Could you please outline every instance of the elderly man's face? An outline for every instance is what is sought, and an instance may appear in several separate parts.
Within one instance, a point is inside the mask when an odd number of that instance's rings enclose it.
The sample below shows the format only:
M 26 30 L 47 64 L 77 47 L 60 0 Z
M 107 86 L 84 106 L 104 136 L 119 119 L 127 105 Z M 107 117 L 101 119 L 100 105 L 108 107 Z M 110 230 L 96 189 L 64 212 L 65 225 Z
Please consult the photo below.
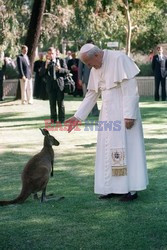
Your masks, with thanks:
M 39 59 L 42 60 L 43 60 L 43 56 L 44 58 L 43 53 L 40 53 L 39 55 Z
M 85 53 L 81 56 L 81 60 L 90 68 L 95 67 L 93 68 L 97 69 L 101 68 L 102 64 L 102 55 L 99 53 L 95 54 L 94 56 L 90 57 Z

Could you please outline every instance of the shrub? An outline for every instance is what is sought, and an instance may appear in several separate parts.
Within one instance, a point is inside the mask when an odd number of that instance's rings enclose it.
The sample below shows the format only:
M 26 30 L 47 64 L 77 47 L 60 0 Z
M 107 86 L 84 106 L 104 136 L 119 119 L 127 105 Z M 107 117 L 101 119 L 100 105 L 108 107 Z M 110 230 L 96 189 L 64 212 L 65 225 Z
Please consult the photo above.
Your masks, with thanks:
M 140 72 L 138 76 L 153 76 L 153 72 L 151 67 L 151 63 L 148 63 L 144 64 L 138 64 L 138 66 L 140 70 Z
M 18 73 L 17 68 L 13 68 L 12 66 L 8 65 L 6 68 L 5 74 L 5 78 L 8 79 L 18 79 Z

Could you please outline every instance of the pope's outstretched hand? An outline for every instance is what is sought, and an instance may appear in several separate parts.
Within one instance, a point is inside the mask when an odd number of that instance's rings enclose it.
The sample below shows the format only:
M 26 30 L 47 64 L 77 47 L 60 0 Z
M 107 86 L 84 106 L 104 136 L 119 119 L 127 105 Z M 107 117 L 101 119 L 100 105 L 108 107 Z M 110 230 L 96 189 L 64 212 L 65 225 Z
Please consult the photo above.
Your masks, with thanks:
M 74 117 L 74 116 L 70 118 L 65 121 L 65 122 L 68 126 L 68 133 L 69 133 L 78 125 L 79 121 L 76 117 Z

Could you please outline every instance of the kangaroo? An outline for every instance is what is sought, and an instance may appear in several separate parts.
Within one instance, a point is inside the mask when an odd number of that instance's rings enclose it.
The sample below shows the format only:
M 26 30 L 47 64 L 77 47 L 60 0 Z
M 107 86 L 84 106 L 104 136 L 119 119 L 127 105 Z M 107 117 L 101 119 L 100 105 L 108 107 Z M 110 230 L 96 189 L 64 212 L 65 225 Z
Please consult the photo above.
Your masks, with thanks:
M 53 145 L 58 146 L 59 142 L 52 136 L 49 133 L 46 129 L 40 129 L 42 133 L 44 136 L 44 144 L 42 149 L 39 153 L 35 155 L 28 161 L 23 170 L 21 178 L 22 180 L 22 189 L 18 197 L 12 200 L 6 201 L 0 201 L 0 206 L 3 206 L 11 204 L 20 204 L 24 202 L 31 194 L 34 194 L 34 198 L 38 198 L 37 193 L 37 192 L 42 191 L 41 200 L 42 203 L 46 198 L 46 189 L 49 179 L 50 175 L 53 176 L 53 172 L 54 152 L 52 146 Z

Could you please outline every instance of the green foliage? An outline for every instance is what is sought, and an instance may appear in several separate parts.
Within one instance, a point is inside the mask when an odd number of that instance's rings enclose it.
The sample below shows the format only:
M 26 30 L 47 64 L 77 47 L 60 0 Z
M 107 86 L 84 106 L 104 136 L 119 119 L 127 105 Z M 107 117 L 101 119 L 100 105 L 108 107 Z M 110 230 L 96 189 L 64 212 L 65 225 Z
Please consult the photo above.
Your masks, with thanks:
M 135 16 L 135 20 L 132 21 L 136 23 L 137 23 L 137 28 L 134 30 L 132 38 L 132 46 L 133 50 L 142 52 L 143 53 L 148 53 L 150 49 L 155 47 L 158 43 L 162 43 L 167 41 L 167 34 L 164 30 L 165 16 L 162 9 L 158 9 L 153 3 L 148 3 L 146 7 L 148 8 L 143 8 L 137 12 L 132 12 L 132 17 Z
M 18 79 L 18 73 L 17 69 L 12 67 L 13 66 L 7 66 L 6 69 L 5 74 L 5 78 L 8 79 Z
M 132 26 L 132 30 L 131 47 L 132 52 L 136 51 L 148 54 L 149 50 L 154 48 L 158 43 L 162 43 L 167 41 L 167 34 L 165 31 L 165 27 L 164 23 L 166 23 L 166 17 L 164 13 L 164 9 L 162 8 L 162 0 L 160 5 L 154 3 L 158 1 L 146 0 L 142 0 L 138 4 L 133 1 L 129 1 L 130 10 L 130 14 Z M 124 27 L 127 27 L 126 15 L 125 11 L 125 7 L 123 4 L 122 0 L 118 1 L 115 1 L 115 8 L 117 9 L 117 13 L 119 13 L 117 17 L 117 26 L 121 29 L 118 36 L 116 35 L 118 40 L 125 46 L 126 31 Z M 164 2 L 163 6 L 165 6 Z M 114 28 L 115 29 L 116 25 Z
M 148 64 L 138 64 L 138 66 L 140 70 L 140 72 L 138 76 L 153 76 L 153 72 L 151 67 L 151 63 L 146 63 Z
M 25 36 L 27 31 L 27 27 L 31 10 L 31 6 L 32 0 L 30 1 L 26 1 L 20 0 L 14 1 L 8 0 L 10 1 L 0 0 L 0 9 L 1 7 L 0 16 L 0 25 L 1 31 L 0 46 L 0 54 L 3 50 L 4 51 L 10 54 L 10 56 L 15 56 L 18 52 L 20 48 L 20 44 Z
M 118 41 L 121 48 L 126 46 L 126 32 L 125 28 L 127 25 L 125 14 L 125 7 L 122 0 L 68 0 L 60 0 L 56 1 L 52 0 L 47 0 L 45 12 L 43 18 L 43 22 L 41 30 L 41 35 L 39 43 L 39 47 L 41 50 L 45 50 L 50 46 L 60 47 L 63 40 L 67 42 L 67 46 L 68 48 L 72 47 L 78 49 L 86 40 L 91 38 L 101 47 L 105 48 L 108 41 Z M 132 34 L 132 52 L 139 51 L 146 54 L 150 49 L 154 48 L 157 43 L 162 43 L 167 41 L 167 33 L 165 29 L 166 18 L 165 14 L 167 11 L 167 4 L 165 0 L 144 0 L 135 2 L 134 0 L 129 0 L 130 12 L 133 27 Z M 27 32 L 33 1 L 21 0 L 11 1 L 0 0 L 0 28 L 1 32 L 0 41 L 0 53 L 4 51 L 8 52 L 12 57 L 19 53 L 20 45 L 24 43 Z

